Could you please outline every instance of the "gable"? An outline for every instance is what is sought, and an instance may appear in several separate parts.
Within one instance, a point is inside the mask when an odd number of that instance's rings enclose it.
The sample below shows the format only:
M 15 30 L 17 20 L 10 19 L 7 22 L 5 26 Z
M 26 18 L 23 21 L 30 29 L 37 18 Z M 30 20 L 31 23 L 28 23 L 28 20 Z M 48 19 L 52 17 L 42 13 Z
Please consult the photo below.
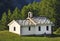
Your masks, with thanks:
M 20 25 L 14 20 L 12 21 L 7 25 L 9 26 L 13 24 Z
M 30 18 L 26 18 L 35 25 L 36 25 L 36 22 Z

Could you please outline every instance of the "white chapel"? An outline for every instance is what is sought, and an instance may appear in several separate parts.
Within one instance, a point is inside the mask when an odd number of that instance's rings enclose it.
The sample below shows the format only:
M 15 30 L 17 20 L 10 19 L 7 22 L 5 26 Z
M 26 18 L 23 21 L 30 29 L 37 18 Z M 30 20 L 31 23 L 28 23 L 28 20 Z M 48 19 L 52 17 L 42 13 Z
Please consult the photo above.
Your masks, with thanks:
M 8 24 L 9 28 L 9 32 L 15 33 L 21 35 L 37 35 L 48 34 L 52 34 L 52 30 L 53 22 L 51 22 L 48 18 L 44 17 L 39 16 L 41 17 L 34 17 L 32 12 L 28 12 L 28 17 L 24 20 L 14 20 L 12 21 Z

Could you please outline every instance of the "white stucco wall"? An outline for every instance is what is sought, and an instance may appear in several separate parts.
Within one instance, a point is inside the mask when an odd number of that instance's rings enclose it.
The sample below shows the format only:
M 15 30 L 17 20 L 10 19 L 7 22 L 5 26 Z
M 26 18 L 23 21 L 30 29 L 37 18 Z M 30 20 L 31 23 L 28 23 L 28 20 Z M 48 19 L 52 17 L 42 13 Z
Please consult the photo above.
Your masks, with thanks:
M 9 26 L 9 32 L 12 32 L 20 35 L 20 25 L 16 22 L 15 21 L 10 25 Z M 14 31 L 14 26 L 16 29 L 16 31 Z

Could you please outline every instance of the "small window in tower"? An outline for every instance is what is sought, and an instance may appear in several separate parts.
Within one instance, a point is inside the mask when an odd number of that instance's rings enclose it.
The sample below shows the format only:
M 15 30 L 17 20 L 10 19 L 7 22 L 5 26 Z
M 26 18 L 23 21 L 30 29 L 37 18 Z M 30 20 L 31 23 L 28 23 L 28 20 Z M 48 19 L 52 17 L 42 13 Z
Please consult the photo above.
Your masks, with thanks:
M 38 30 L 41 31 L 41 27 L 39 25 Z
M 16 27 L 14 27 L 14 31 L 16 31 Z
M 29 16 L 30 18 L 30 14 L 29 12 Z

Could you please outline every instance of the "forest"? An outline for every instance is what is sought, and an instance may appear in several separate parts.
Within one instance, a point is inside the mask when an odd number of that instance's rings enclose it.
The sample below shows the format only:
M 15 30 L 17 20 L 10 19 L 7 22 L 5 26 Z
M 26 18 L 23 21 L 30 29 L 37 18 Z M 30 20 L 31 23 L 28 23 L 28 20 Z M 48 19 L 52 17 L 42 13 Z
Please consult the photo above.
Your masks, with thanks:
M 29 5 L 24 5 L 22 9 L 17 8 L 19 7 L 15 7 L 15 8 L 12 12 L 10 8 L 9 7 L 8 12 L 4 11 L 4 13 L 2 15 L 0 22 L 0 30 L 8 30 L 8 28 L 7 24 L 11 22 L 13 20 L 17 20 L 21 19 L 24 20 L 27 16 L 28 12 L 31 11 L 32 12 L 34 16 L 44 16 L 50 19 L 54 24 L 53 30 L 55 31 L 59 31 L 60 29 L 60 0 L 42 0 L 39 2 L 35 2 L 35 1 L 32 3 L 27 4 Z

